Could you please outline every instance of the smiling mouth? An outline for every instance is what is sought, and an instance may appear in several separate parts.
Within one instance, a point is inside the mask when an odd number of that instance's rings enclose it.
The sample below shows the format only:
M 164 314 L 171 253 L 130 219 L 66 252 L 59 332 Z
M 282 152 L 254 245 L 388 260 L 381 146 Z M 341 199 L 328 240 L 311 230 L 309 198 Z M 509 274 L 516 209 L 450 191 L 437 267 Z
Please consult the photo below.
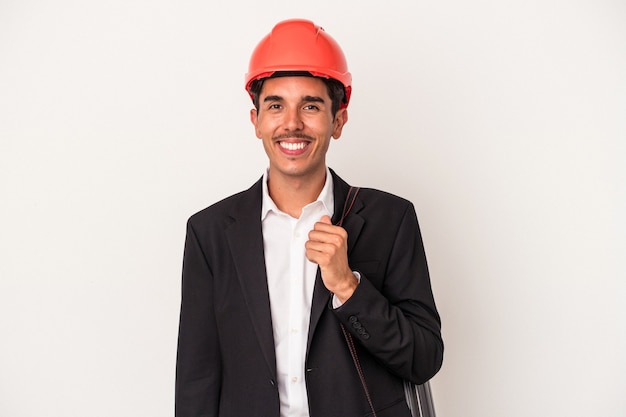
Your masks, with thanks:
M 305 148 L 308 144 L 308 142 L 299 142 L 295 143 L 289 142 L 280 141 L 279 144 L 280 147 L 286 150 L 293 151 L 301 150 Z

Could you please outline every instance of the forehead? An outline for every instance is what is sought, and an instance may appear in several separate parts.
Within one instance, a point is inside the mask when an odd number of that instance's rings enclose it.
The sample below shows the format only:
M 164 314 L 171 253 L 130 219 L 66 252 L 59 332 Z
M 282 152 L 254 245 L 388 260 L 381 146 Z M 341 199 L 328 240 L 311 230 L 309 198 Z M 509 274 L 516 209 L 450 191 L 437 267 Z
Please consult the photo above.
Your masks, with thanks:
M 292 97 L 315 96 L 325 99 L 330 99 L 326 85 L 321 79 L 313 77 L 303 76 L 287 76 L 281 77 L 268 78 L 264 82 L 260 94 L 261 98 L 271 95 L 275 95 L 285 98 Z

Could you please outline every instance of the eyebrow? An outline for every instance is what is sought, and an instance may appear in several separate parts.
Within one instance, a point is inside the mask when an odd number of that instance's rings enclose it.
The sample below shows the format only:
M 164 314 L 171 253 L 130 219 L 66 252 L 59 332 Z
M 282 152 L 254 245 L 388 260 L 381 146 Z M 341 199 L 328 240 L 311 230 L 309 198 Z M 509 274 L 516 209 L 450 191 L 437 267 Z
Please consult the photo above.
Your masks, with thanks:
M 302 97 L 302 101 L 307 102 L 314 102 L 325 103 L 324 99 L 318 96 L 311 96 L 307 95 Z M 276 101 L 284 101 L 283 97 L 276 95 L 269 95 L 264 98 L 263 102 Z
M 316 96 L 304 96 L 303 99 L 303 101 L 310 102 L 316 102 L 323 103 L 325 102 L 323 98 Z
M 283 99 L 283 98 L 277 95 L 269 95 L 265 97 L 263 101 L 265 102 L 274 101 L 282 101 Z

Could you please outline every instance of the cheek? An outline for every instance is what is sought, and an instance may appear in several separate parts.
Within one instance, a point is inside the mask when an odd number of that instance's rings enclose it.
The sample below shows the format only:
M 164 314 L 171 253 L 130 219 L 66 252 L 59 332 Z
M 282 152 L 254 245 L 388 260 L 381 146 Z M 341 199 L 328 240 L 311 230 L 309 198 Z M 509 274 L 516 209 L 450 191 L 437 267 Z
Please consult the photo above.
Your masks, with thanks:
M 269 117 L 259 117 L 255 126 L 255 131 L 258 138 L 268 137 L 272 137 L 276 129 L 279 125 L 279 120 Z
M 267 124 L 262 121 L 263 120 L 258 120 L 256 125 L 255 126 L 255 131 L 257 138 L 261 139 L 264 138 L 262 137 L 267 135 L 268 129 Z

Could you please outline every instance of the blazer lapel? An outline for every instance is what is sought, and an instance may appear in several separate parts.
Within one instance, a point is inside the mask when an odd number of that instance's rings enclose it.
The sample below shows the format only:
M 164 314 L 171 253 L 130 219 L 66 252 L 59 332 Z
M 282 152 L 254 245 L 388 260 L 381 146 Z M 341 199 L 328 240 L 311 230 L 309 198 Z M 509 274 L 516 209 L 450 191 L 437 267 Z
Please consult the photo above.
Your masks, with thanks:
M 236 211 L 232 214 L 233 222 L 226 230 L 226 235 L 244 297 L 262 351 L 267 363 L 272 378 L 276 379 L 276 364 L 269 296 L 264 256 L 262 230 L 260 218 L 261 212 L 262 194 L 261 181 L 242 194 L 242 200 Z
M 307 345 L 307 353 L 317 325 L 323 312 L 328 306 L 331 294 L 325 287 L 321 278 L 321 274 L 318 268 L 314 289 L 311 310 L 311 314 Z M 350 258 L 351 251 L 355 244 L 365 222 L 363 218 L 358 213 L 362 208 L 364 204 L 359 195 L 357 196 L 351 210 L 344 220 L 342 227 L 348 232 L 348 258 Z M 335 225 L 342 216 L 345 202 L 350 186 L 331 170 L 333 178 L 334 212 L 332 221 Z

